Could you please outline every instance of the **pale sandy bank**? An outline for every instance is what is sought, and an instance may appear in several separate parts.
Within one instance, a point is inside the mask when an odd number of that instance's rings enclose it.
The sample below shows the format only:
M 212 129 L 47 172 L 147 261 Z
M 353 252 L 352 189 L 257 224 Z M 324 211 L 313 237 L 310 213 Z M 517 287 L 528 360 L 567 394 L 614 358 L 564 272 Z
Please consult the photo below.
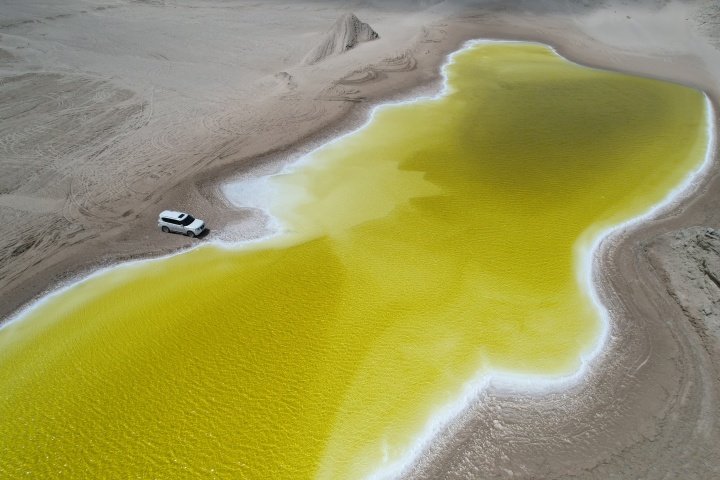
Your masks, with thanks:
M 275 171 L 310 148 L 361 123 L 372 104 L 439 89 L 439 68 L 447 54 L 470 38 L 531 39 L 551 44 L 563 55 L 582 64 L 666 79 L 702 88 L 715 103 L 720 96 L 719 11 L 711 2 L 558 2 L 311 2 L 307 1 L 138 3 L 112 0 L 101 4 L 67 0 L 51 4 L 0 0 L 0 217 L 4 234 L 0 240 L 0 313 L 3 317 L 62 280 L 122 259 L 155 255 L 195 244 L 181 236 L 161 234 L 155 226 L 157 211 L 170 207 L 191 209 L 214 227 L 209 237 L 253 238 L 266 233 L 265 219 L 255 210 L 233 210 L 218 191 L 218 184 L 231 176 L 251 176 Z M 695 193 L 678 207 L 605 243 L 596 271 L 613 318 L 607 349 L 590 368 L 586 381 L 568 390 L 517 394 L 495 384 L 439 436 L 406 476 L 413 478 L 559 477 L 571 475 L 596 478 L 711 478 L 720 475 L 717 447 L 720 443 L 720 382 L 718 293 L 717 240 L 703 228 L 720 228 L 719 181 L 716 162 Z M 369 24 L 381 37 L 309 66 L 302 61 L 337 18 L 350 11 Z

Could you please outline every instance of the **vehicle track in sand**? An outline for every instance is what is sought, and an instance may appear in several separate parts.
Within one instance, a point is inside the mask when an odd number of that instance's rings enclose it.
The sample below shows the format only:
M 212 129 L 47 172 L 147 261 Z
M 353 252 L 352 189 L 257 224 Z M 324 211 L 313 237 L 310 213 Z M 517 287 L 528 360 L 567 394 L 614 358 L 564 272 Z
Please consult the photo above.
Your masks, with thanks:
M 0 180 L 0 195 L 13 195 L 16 200 L 0 203 L 0 214 L 9 230 L 0 240 L 0 288 L 6 288 L 27 273 L 22 265 L 37 265 L 72 245 L 132 223 L 148 205 L 159 201 L 182 178 L 217 160 L 238 154 L 248 141 L 275 129 L 278 139 L 293 137 L 292 125 L 311 123 L 326 114 L 324 107 L 299 105 L 288 113 L 269 106 L 261 99 L 283 93 L 293 95 L 292 89 L 262 90 L 263 79 L 275 73 L 244 72 L 243 54 L 253 58 L 255 49 L 264 48 L 265 38 L 242 42 L 202 26 L 208 10 L 169 5 L 96 6 L 88 15 L 68 15 L 61 11 L 40 22 L 34 16 L 0 25 L 4 45 L 22 46 L 23 57 L 11 52 L 0 59 L 12 67 L 0 76 L 0 146 L 4 174 Z M 180 35 L 174 23 L 166 19 L 168 7 L 197 27 L 197 36 Z M 145 41 L 127 29 L 143 30 L 139 23 L 127 23 L 130 17 L 160 29 L 161 42 Z M 255 10 L 217 5 L 208 7 L 223 9 L 260 31 L 264 28 L 246 14 Z M 239 48 L 233 55 L 187 58 L 178 55 L 227 50 L 228 42 Z M 194 83 L 178 80 L 188 73 L 205 75 L 212 82 L 188 89 Z M 24 207 L 21 198 L 48 198 L 42 215 L 31 206 Z M 223 75 L 216 79 L 191 63 L 204 60 L 209 70 Z M 222 16 L 212 16 L 212 20 L 232 29 L 234 23 Z M 288 39 L 273 40 L 286 58 Z M 53 42 L 47 43 L 46 32 L 56 32 L 57 21 L 63 24 Z M 119 64 L 114 73 L 112 63 L 102 67 L 97 62 L 107 58 Z M 94 65 L 87 69 L 76 67 L 87 58 Z M 32 62 L 42 62 L 42 71 L 35 67 Z M 72 8 L 63 2 L 56 9 Z

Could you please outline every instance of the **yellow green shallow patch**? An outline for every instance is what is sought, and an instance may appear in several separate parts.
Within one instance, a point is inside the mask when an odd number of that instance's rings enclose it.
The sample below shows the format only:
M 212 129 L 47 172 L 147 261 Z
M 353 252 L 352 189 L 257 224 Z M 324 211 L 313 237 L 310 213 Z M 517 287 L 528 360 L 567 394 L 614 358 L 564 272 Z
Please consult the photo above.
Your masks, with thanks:
M 576 279 L 575 243 L 588 229 L 622 223 L 660 202 L 703 162 L 707 146 L 706 104 L 702 93 L 679 85 L 580 67 L 535 44 L 480 43 L 455 55 L 446 69 L 448 90 L 442 97 L 380 108 L 365 127 L 316 151 L 292 172 L 271 180 L 278 199 L 269 207 L 290 233 L 233 250 L 210 245 L 174 257 L 120 267 L 94 277 L 42 303 L 0 331 L 0 474 L 97 478 L 360 478 L 403 458 L 435 411 L 459 396 L 464 383 L 490 370 L 556 376 L 572 374 L 597 343 L 603 324 L 598 312 Z

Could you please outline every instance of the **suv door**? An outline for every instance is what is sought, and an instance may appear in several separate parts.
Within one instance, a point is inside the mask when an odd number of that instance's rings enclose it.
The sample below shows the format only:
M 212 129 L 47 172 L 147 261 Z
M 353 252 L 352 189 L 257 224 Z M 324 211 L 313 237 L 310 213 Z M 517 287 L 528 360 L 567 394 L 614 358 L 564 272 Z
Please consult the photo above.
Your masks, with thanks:
M 162 219 L 167 225 L 170 230 L 176 232 L 183 232 L 183 230 L 179 222 L 173 219 L 164 217 Z
M 180 233 L 185 233 L 185 229 L 182 225 L 181 221 L 173 219 L 171 221 L 174 226 L 175 230 L 176 231 Z

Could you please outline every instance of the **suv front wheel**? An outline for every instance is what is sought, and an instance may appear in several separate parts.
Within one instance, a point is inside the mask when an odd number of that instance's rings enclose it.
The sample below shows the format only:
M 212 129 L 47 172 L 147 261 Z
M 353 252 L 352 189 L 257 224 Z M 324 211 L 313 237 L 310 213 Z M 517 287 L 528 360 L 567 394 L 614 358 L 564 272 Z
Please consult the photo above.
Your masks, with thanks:
M 194 232 L 190 231 L 187 231 L 186 234 L 189 238 L 194 238 L 195 236 Z

